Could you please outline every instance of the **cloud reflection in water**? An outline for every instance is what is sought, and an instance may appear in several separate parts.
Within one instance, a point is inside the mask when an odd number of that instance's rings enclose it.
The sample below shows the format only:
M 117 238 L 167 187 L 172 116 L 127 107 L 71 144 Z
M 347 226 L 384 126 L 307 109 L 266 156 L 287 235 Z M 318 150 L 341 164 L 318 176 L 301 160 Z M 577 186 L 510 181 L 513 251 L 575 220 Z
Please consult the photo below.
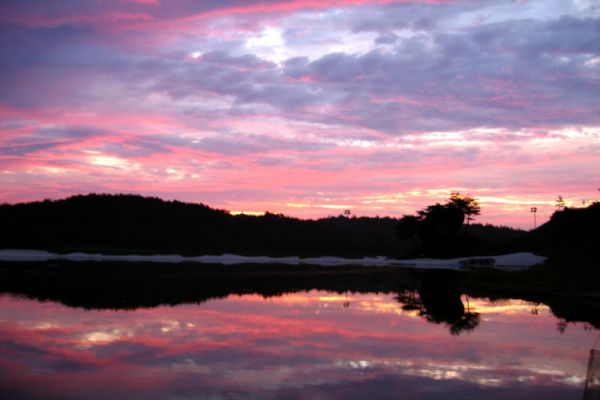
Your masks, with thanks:
M 579 397 L 583 389 L 588 348 L 596 333 L 573 324 L 561 335 L 556 328 L 557 321 L 546 307 L 520 301 L 491 302 L 479 299 L 469 299 L 470 311 L 481 314 L 481 324 L 474 331 L 452 336 L 445 324 L 432 324 L 413 310 L 407 310 L 391 295 L 359 294 L 345 295 L 313 291 L 270 298 L 255 295 L 233 296 L 196 305 L 139 309 L 132 311 L 86 311 L 48 302 L 44 303 L 8 296 L 0 296 L 0 394 L 2 398 L 72 398 L 85 399 L 108 398 L 325 398 L 435 398 L 443 393 L 445 398 L 528 398 L 533 394 L 546 399 Z

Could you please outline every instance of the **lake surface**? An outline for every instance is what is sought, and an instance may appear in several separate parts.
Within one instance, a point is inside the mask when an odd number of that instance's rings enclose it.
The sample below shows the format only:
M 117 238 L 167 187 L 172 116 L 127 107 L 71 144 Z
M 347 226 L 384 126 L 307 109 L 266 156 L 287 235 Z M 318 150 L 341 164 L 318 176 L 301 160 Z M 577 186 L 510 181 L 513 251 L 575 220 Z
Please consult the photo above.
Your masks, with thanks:
M 399 399 L 579 399 L 583 396 L 589 351 L 600 332 L 584 323 L 565 323 L 553 316 L 546 306 L 518 300 L 497 301 L 460 297 L 467 310 L 460 323 L 437 322 L 420 307 L 414 293 L 392 294 L 343 294 L 320 291 L 312 291 L 267 298 L 258 295 L 230 296 L 201 303 L 128 310 L 89 310 L 68 307 L 56 302 L 43 302 L 5 294 L 0 296 L 0 398 L 138 399 Z

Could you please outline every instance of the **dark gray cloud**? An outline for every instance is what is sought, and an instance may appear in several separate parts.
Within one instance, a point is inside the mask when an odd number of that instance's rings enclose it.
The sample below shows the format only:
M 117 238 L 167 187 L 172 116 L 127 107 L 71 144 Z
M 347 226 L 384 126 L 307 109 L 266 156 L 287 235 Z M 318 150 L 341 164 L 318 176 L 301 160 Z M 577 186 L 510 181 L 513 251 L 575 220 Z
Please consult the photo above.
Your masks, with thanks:
M 165 92 L 176 99 L 187 97 L 201 97 L 208 92 L 226 96 L 232 96 L 238 105 L 249 103 L 260 103 L 267 104 L 280 108 L 300 107 L 317 101 L 319 94 L 314 92 L 309 85 L 301 85 L 286 81 L 275 64 L 260 59 L 252 55 L 245 55 L 236 57 L 220 52 L 212 52 L 203 55 L 193 62 L 180 63 L 172 68 L 163 68 L 154 89 Z
M 40 138 L 53 138 L 57 139 L 76 138 L 86 138 L 105 135 L 109 134 L 109 132 L 103 129 L 81 126 L 83 127 L 66 127 L 42 128 L 34 131 L 34 136 Z
M 33 153 L 51 148 L 58 146 L 62 144 L 62 142 L 58 142 L 50 142 L 30 144 L 4 146 L 0 147 L 0 156 L 24 156 Z
M 151 136 L 152 142 L 164 147 L 167 146 L 202 150 L 215 153 L 230 155 L 242 155 L 274 152 L 281 151 L 310 152 L 323 150 L 331 145 L 322 143 L 312 142 L 304 140 L 282 139 L 273 136 L 250 134 L 228 134 L 197 139 L 167 135 L 155 135 Z
M 0 85 L 3 89 L 0 93 L 0 103 L 21 108 L 48 108 L 77 105 L 90 102 L 96 96 L 95 87 L 99 81 L 108 77 L 119 79 L 128 74 L 128 69 L 132 62 L 131 56 L 107 45 L 101 33 L 88 26 L 64 24 L 58 26 L 29 28 L 6 24 L 0 26 Z
M 375 41 L 375 44 L 392 45 L 396 44 L 399 40 L 401 38 L 397 35 L 393 33 L 385 33 L 378 36 Z
M 56 127 L 54 128 L 40 128 L 26 134 L 4 140 L 4 145 L 0 147 L 0 155 L 9 156 L 23 156 L 63 145 L 75 143 L 88 138 L 110 134 L 104 130 L 91 127 Z
M 600 121 L 595 105 L 599 102 L 598 67 L 590 68 L 585 63 L 600 52 L 600 20 L 564 17 L 546 21 L 518 20 L 479 26 L 453 33 L 418 34 L 409 38 L 398 39 L 394 52 L 374 50 L 365 54 L 332 53 L 312 61 L 302 57 L 288 59 L 281 67 L 250 55 L 236 57 L 222 53 L 210 53 L 199 58 L 197 62 L 166 70 L 156 86 L 174 98 L 199 97 L 208 92 L 233 97 L 235 106 L 250 104 L 264 104 L 286 113 L 287 117 L 327 123 L 361 126 L 391 132 L 420 130 L 469 128 L 483 126 L 515 128 L 539 125 L 594 124 Z M 334 111 L 318 112 L 320 106 L 334 107 Z

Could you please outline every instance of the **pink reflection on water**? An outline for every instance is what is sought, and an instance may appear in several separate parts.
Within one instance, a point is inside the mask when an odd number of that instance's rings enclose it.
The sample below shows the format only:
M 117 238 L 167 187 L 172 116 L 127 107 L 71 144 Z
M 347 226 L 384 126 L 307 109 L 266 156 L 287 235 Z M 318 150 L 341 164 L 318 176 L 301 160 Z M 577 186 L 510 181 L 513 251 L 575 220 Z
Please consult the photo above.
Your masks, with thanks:
M 235 398 L 360 398 L 366 394 L 379 398 L 397 398 L 399 393 L 415 398 L 428 398 L 438 392 L 461 398 L 526 398 L 533 393 L 544 393 L 543 398 L 579 398 L 583 390 L 588 350 L 598 333 L 572 323 L 562 335 L 556 328 L 557 320 L 546 307 L 515 300 L 496 302 L 469 298 L 470 311 L 482 313 L 478 329 L 451 336 L 446 325 L 430 323 L 413 311 L 405 311 L 392 295 L 359 294 L 345 295 L 314 291 L 265 299 L 259 295 L 236 296 L 197 304 L 126 311 L 86 311 L 48 302 L 44 303 L 3 295 L 0 299 L 0 397 L 139 398 L 177 396 Z

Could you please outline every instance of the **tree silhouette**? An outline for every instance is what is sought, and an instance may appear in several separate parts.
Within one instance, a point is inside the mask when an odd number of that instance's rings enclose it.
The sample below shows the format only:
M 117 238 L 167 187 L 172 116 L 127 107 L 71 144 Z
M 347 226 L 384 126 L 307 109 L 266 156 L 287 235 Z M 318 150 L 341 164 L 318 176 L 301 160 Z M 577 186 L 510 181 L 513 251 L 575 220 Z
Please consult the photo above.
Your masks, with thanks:
M 461 210 L 466 217 L 467 226 L 469 225 L 475 215 L 480 215 L 481 210 L 479 204 L 472 196 L 468 195 L 461 195 L 460 192 L 452 192 L 447 204 L 449 206 L 455 207 Z
M 405 215 L 404 217 L 400 219 L 398 224 L 396 228 L 398 235 L 403 239 L 410 239 L 415 237 L 419 232 L 419 224 L 421 220 L 420 216 Z
M 419 215 L 422 217 L 421 232 L 424 236 L 454 236 L 460 229 L 464 221 L 464 212 L 460 208 L 450 204 L 443 205 L 438 203 L 427 207 L 425 210 L 419 211 Z
M 472 219 L 474 215 L 479 215 L 481 210 L 478 203 L 472 196 L 462 195 L 458 192 L 453 192 L 450 197 L 444 204 L 437 203 L 418 211 L 414 216 L 409 215 L 402 217 L 397 226 L 397 231 L 401 239 L 415 238 L 416 243 L 420 238 L 422 242 L 421 250 L 427 254 L 437 256 L 453 256 L 467 245 L 468 239 L 461 229 L 466 219 L 468 224 Z
M 562 210 L 566 207 L 566 203 L 563 197 L 564 196 L 559 195 L 555 201 L 555 206 L 556 206 L 558 210 Z

